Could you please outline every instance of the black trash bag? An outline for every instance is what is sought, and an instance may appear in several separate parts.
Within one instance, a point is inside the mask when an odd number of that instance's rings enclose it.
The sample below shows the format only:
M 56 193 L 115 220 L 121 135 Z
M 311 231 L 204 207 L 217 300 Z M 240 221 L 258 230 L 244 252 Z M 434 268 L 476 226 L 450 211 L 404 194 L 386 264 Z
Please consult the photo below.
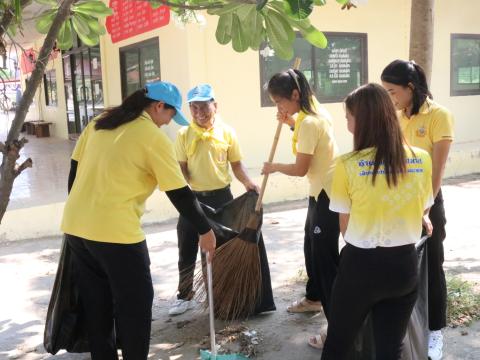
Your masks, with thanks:
M 422 240 L 416 245 L 418 257 L 419 284 L 417 300 L 408 325 L 406 336 L 403 343 L 402 355 L 401 360 L 427 360 L 428 356 L 429 317 L 428 316 L 428 266 L 427 245 L 426 238 L 422 238 Z
M 408 325 L 406 335 L 403 341 L 401 360 L 428 360 L 428 292 L 428 261 L 426 249 L 427 245 L 426 238 L 422 238 L 416 245 L 418 260 L 418 297 L 410 319 Z M 349 359 L 356 360 L 381 360 L 376 358 L 372 323 L 369 315 L 367 317 L 363 327 L 355 342 L 353 352 Z
M 74 282 L 72 259 L 72 254 L 65 237 L 62 242 L 59 262 L 51 297 L 48 308 L 44 333 L 44 346 L 46 351 L 54 355 L 61 349 L 77 353 L 89 351 L 89 347 L 87 334 L 84 322 L 82 320 L 82 312 L 79 300 L 78 290 Z
M 253 191 L 249 191 L 216 209 L 201 203 L 202 207 L 217 238 L 217 247 L 221 246 L 238 235 L 244 230 L 250 217 L 255 211 L 256 202 L 258 198 L 258 194 Z M 276 308 L 273 297 L 268 259 L 261 231 L 261 223 L 256 234 L 258 241 L 262 281 L 262 287 L 261 296 L 255 310 L 255 314 L 276 310 Z

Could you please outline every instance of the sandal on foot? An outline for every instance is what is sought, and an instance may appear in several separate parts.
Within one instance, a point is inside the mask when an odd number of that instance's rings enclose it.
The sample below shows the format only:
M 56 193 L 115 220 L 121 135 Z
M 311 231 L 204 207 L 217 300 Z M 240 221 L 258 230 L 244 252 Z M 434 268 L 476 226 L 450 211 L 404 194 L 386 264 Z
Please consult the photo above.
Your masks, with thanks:
M 318 335 L 311 336 L 308 340 L 308 345 L 316 349 L 323 349 L 324 344 L 326 336 L 327 335 L 322 334 L 318 334 Z
M 313 303 L 309 301 L 305 298 L 301 298 L 303 299 L 295 301 L 288 307 L 287 308 L 287 312 L 292 313 L 297 313 L 314 312 L 318 312 L 322 311 L 322 306 L 319 302 L 317 303 Z

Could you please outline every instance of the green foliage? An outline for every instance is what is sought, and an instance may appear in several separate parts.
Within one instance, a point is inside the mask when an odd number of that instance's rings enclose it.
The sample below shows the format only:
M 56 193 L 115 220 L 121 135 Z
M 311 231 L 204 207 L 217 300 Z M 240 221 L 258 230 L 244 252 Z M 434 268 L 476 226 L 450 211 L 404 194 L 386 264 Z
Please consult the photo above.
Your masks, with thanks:
M 168 0 L 169 6 L 180 18 L 185 20 L 195 18 L 193 9 L 208 9 L 208 13 L 219 17 L 215 35 L 218 42 L 225 45 L 231 42 L 233 49 L 238 52 L 243 52 L 249 49 L 258 50 L 263 42 L 267 42 L 274 50 L 276 55 L 283 59 L 290 59 L 293 55 L 293 44 L 295 37 L 295 31 L 299 31 L 304 38 L 313 45 L 322 48 L 327 47 L 327 40 L 323 33 L 313 26 L 308 18 L 313 10 L 314 6 L 324 6 L 327 0 L 258 0 L 252 3 L 228 0 Z M 71 14 L 62 28 L 57 38 L 58 48 L 67 50 L 72 44 L 72 35 L 77 34 L 81 41 L 88 46 L 93 46 L 99 43 L 99 36 L 105 34 L 105 28 L 98 20 L 113 13 L 101 0 L 81 0 L 72 6 Z M 39 15 L 36 24 L 36 29 L 44 35 L 48 32 L 58 10 L 57 0 L 34 0 L 38 3 L 52 7 Z M 164 4 L 159 0 L 150 0 L 152 8 L 157 8 Z M 343 5 L 349 1 L 343 0 L 336 0 Z M 10 0 L 16 2 L 21 0 Z
M 313 0 L 286 0 L 284 4 L 284 8 L 286 13 L 291 17 L 300 20 L 307 18 L 313 10 Z
M 76 33 L 82 42 L 88 46 L 96 46 L 99 42 L 99 36 L 106 33 L 105 27 L 98 20 L 112 14 L 112 10 L 105 5 L 101 0 L 84 0 L 76 3 L 72 6 L 71 14 L 62 25 L 57 38 L 57 46 L 63 50 L 67 50 L 71 48 L 73 44 L 73 34 Z M 51 9 L 45 10 L 38 18 L 36 24 L 36 28 L 39 33 L 47 34 L 51 26 L 58 11 L 58 3 L 54 0 L 35 0 L 43 5 L 50 5 Z
M 447 278 L 447 319 L 448 325 L 452 327 L 461 326 L 468 326 L 472 321 L 480 319 L 480 291 L 476 290 L 471 282 L 465 281 L 458 277 L 449 275 Z
M 208 14 L 220 16 L 215 37 L 219 43 L 224 45 L 232 41 L 232 47 L 237 51 L 242 52 L 248 49 L 258 50 L 262 42 L 266 41 L 274 49 L 276 56 L 285 59 L 290 59 L 293 55 L 293 42 L 295 38 L 295 30 L 299 31 L 308 42 L 317 47 L 323 48 L 327 47 L 327 40 L 323 33 L 314 27 L 308 19 L 315 5 L 321 6 L 325 4 L 327 0 L 275 0 L 265 1 L 257 0 L 257 4 L 236 3 L 228 3 L 221 8 L 208 10 Z

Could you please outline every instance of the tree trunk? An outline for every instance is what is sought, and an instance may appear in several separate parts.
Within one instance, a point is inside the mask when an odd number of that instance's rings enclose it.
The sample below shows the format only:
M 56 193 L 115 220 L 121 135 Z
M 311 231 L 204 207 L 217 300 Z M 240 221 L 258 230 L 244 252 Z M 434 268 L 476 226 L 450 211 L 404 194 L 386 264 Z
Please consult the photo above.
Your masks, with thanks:
M 51 27 L 45 39 L 41 49 L 33 71 L 27 85 L 21 100 L 17 107 L 14 119 L 8 133 L 6 144 L 0 144 L 0 150 L 3 155 L 2 163 L 0 167 L 0 224 L 6 211 L 9 202 L 14 180 L 25 168 L 31 166 L 32 162 L 30 158 L 20 166 L 16 166 L 16 161 L 19 157 L 19 152 L 26 142 L 25 138 L 19 141 L 18 140 L 19 135 L 30 106 L 33 100 L 36 91 L 42 80 L 48 60 L 61 26 L 70 14 L 71 5 L 78 0 L 64 0 L 61 4 L 55 17 Z
M 418 64 L 425 70 L 428 84 L 430 84 L 432 69 L 433 46 L 434 28 L 434 4 L 435 0 L 412 0 L 411 15 L 410 38 L 410 45 L 409 54 L 410 60 L 414 60 Z

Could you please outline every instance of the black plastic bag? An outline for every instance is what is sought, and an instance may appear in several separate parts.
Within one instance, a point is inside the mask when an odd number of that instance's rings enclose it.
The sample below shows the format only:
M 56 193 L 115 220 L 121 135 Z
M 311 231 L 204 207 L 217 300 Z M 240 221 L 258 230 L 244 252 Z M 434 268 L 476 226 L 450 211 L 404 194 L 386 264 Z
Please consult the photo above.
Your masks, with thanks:
M 244 230 L 252 214 L 254 214 L 256 202 L 258 198 L 258 194 L 253 191 L 249 191 L 218 208 L 214 209 L 204 204 L 201 205 L 217 238 L 217 247 L 221 246 L 238 235 Z M 261 231 L 261 222 L 255 234 L 259 249 L 261 273 L 262 279 L 262 290 L 260 299 L 254 313 L 258 313 L 277 310 L 276 308 L 273 297 L 268 259 Z
M 79 301 L 78 291 L 75 285 L 74 281 L 72 261 L 72 254 L 65 237 L 62 242 L 59 262 L 51 297 L 48 308 L 44 333 L 44 346 L 47 352 L 55 355 L 59 350 L 64 349 L 70 352 L 89 352 L 87 333 L 82 319 L 81 308 Z
M 422 238 L 416 245 L 418 260 L 418 297 L 410 319 L 408 325 L 406 335 L 403 342 L 401 360 L 428 360 L 428 261 L 426 249 L 426 238 Z M 372 324 L 369 316 L 368 316 L 360 333 L 355 342 L 353 353 L 351 357 L 352 360 L 382 360 L 376 359 Z

